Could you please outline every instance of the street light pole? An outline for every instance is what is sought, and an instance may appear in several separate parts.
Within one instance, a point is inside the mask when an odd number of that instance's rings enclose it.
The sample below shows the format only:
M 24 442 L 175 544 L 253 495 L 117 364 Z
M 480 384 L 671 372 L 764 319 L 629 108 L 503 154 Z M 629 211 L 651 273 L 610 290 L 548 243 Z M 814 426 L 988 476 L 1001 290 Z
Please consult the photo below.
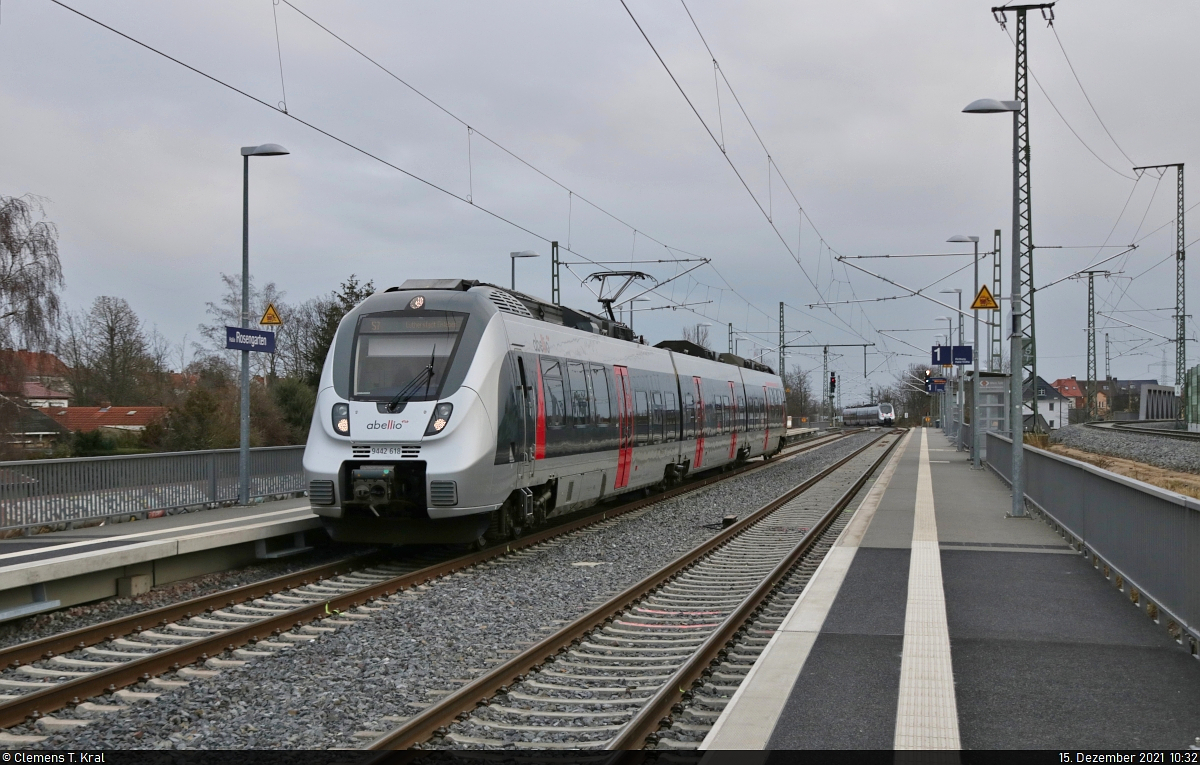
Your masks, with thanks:
M 979 416 L 980 341 L 979 330 L 979 314 L 978 309 L 973 309 L 973 329 L 974 337 L 973 360 L 972 422 L 972 442 L 971 447 L 973 468 L 980 469 L 980 444 L 981 430 Z M 959 242 L 972 241 L 974 248 L 974 269 L 975 295 L 978 296 L 980 290 L 979 275 L 979 251 L 978 247 L 979 237 L 956 235 L 946 241 L 951 242 Z
M 287 150 L 276 144 L 264 144 L 258 146 L 242 147 L 240 151 L 243 158 L 243 220 L 242 291 L 240 326 L 248 329 L 250 320 L 249 296 L 250 290 L 248 218 L 249 210 L 248 188 L 249 176 L 249 157 L 254 156 L 275 156 L 289 154 Z M 249 351 L 243 349 L 240 353 L 240 427 L 239 464 L 239 491 L 238 500 L 240 505 L 248 505 L 250 498 L 250 404 L 249 377 Z
M 1009 112 L 1013 113 L 1013 204 L 1012 215 L 1013 239 L 1011 264 L 1012 274 L 1011 292 L 1012 324 L 1010 331 L 1010 391 L 1009 414 L 1012 445 L 1011 477 L 1012 503 L 1010 517 L 1019 518 L 1027 517 L 1024 498 L 1023 441 L 1023 373 L 1025 365 L 1025 338 L 1022 320 L 1023 285 L 1022 248 L 1025 243 L 1022 214 L 1028 215 L 1028 188 L 1022 186 L 1022 168 L 1028 169 L 1028 163 L 1022 152 L 1022 111 L 1024 104 L 1020 101 L 1001 101 L 993 99 L 980 99 L 963 108 L 965 113 L 988 113 Z M 1024 16 L 1021 9 L 1019 18 L 1022 45 L 1019 51 L 1018 68 L 1018 93 L 1022 92 Z M 1036 390 L 1034 390 L 1033 404 L 1034 418 L 1036 423 Z M 1036 387 L 1036 373 L 1031 378 L 1031 384 Z M 1030 352 L 1035 352 L 1031 343 Z
M 539 257 L 539 254 L 531 250 L 524 250 L 526 251 L 514 252 L 510 252 L 511 272 L 511 279 L 510 283 L 512 291 L 515 291 L 515 260 L 518 258 L 534 258 Z

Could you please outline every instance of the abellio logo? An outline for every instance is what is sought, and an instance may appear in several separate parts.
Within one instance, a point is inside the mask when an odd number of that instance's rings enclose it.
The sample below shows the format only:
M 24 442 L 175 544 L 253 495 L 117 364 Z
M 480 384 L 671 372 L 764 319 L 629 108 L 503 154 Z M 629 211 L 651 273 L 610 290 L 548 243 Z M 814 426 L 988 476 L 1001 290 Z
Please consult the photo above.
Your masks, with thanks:
M 366 429 L 378 429 L 385 430 L 398 429 L 402 428 L 402 423 L 394 420 L 390 420 L 383 422 L 371 422 L 366 425 Z

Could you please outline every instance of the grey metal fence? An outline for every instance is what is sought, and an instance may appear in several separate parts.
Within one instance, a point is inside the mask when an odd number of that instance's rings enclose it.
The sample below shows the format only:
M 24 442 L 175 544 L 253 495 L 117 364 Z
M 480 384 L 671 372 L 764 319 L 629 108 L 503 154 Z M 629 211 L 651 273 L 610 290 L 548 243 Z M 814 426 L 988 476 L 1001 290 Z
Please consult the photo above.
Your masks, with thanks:
M 1190 635 L 1193 653 L 1198 647 L 1200 620 L 1200 501 L 1026 445 L 1024 449 L 1026 500 L 1058 526 L 1111 577 L 1140 606 L 1170 628 L 1171 622 Z M 1012 440 L 994 433 L 987 433 L 987 465 L 1010 483 Z
M 957 446 L 959 450 L 963 450 L 968 452 L 972 451 L 973 423 L 963 423 L 959 425 L 958 434 Z
M 238 500 L 238 449 L 218 450 L 121 456 L 0 462 L 0 529 L 24 528 Z M 301 492 L 305 490 L 302 465 L 304 446 L 251 448 L 250 463 L 250 486 L 252 498 Z

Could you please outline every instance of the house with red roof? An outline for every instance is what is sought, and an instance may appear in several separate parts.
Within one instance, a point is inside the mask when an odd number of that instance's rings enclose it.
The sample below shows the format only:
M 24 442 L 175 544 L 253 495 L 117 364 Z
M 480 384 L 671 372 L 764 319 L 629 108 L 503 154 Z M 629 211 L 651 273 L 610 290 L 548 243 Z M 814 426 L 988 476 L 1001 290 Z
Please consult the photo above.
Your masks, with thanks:
M 54 420 L 73 432 L 89 432 L 101 429 L 131 432 L 138 432 L 143 430 L 149 425 L 165 418 L 169 407 L 157 406 L 107 406 L 105 407 L 84 407 L 52 408 L 45 410 Z
M 1087 405 L 1086 381 L 1082 384 L 1073 376 L 1069 378 L 1061 378 L 1052 383 L 1052 387 L 1069 400 L 1069 408 L 1085 410 Z M 1108 397 L 1103 388 L 1105 383 L 1098 383 L 1096 391 L 1096 404 L 1098 412 L 1105 412 L 1108 408 Z

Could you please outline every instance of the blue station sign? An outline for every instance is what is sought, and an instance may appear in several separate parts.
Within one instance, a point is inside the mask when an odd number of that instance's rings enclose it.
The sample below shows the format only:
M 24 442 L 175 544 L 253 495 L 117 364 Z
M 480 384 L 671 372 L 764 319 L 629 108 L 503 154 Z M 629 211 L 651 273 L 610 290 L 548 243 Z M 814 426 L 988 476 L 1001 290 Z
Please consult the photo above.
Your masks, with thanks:
M 973 347 L 965 345 L 963 346 L 954 346 L 952 352 L 952 363 L 955 365 L 969 365 L 973 363 Z
M 275 332 L 238 327 L 232 327 L 226 326 L 226 349 L 245 351 L 274 353 L 276 349 Z

